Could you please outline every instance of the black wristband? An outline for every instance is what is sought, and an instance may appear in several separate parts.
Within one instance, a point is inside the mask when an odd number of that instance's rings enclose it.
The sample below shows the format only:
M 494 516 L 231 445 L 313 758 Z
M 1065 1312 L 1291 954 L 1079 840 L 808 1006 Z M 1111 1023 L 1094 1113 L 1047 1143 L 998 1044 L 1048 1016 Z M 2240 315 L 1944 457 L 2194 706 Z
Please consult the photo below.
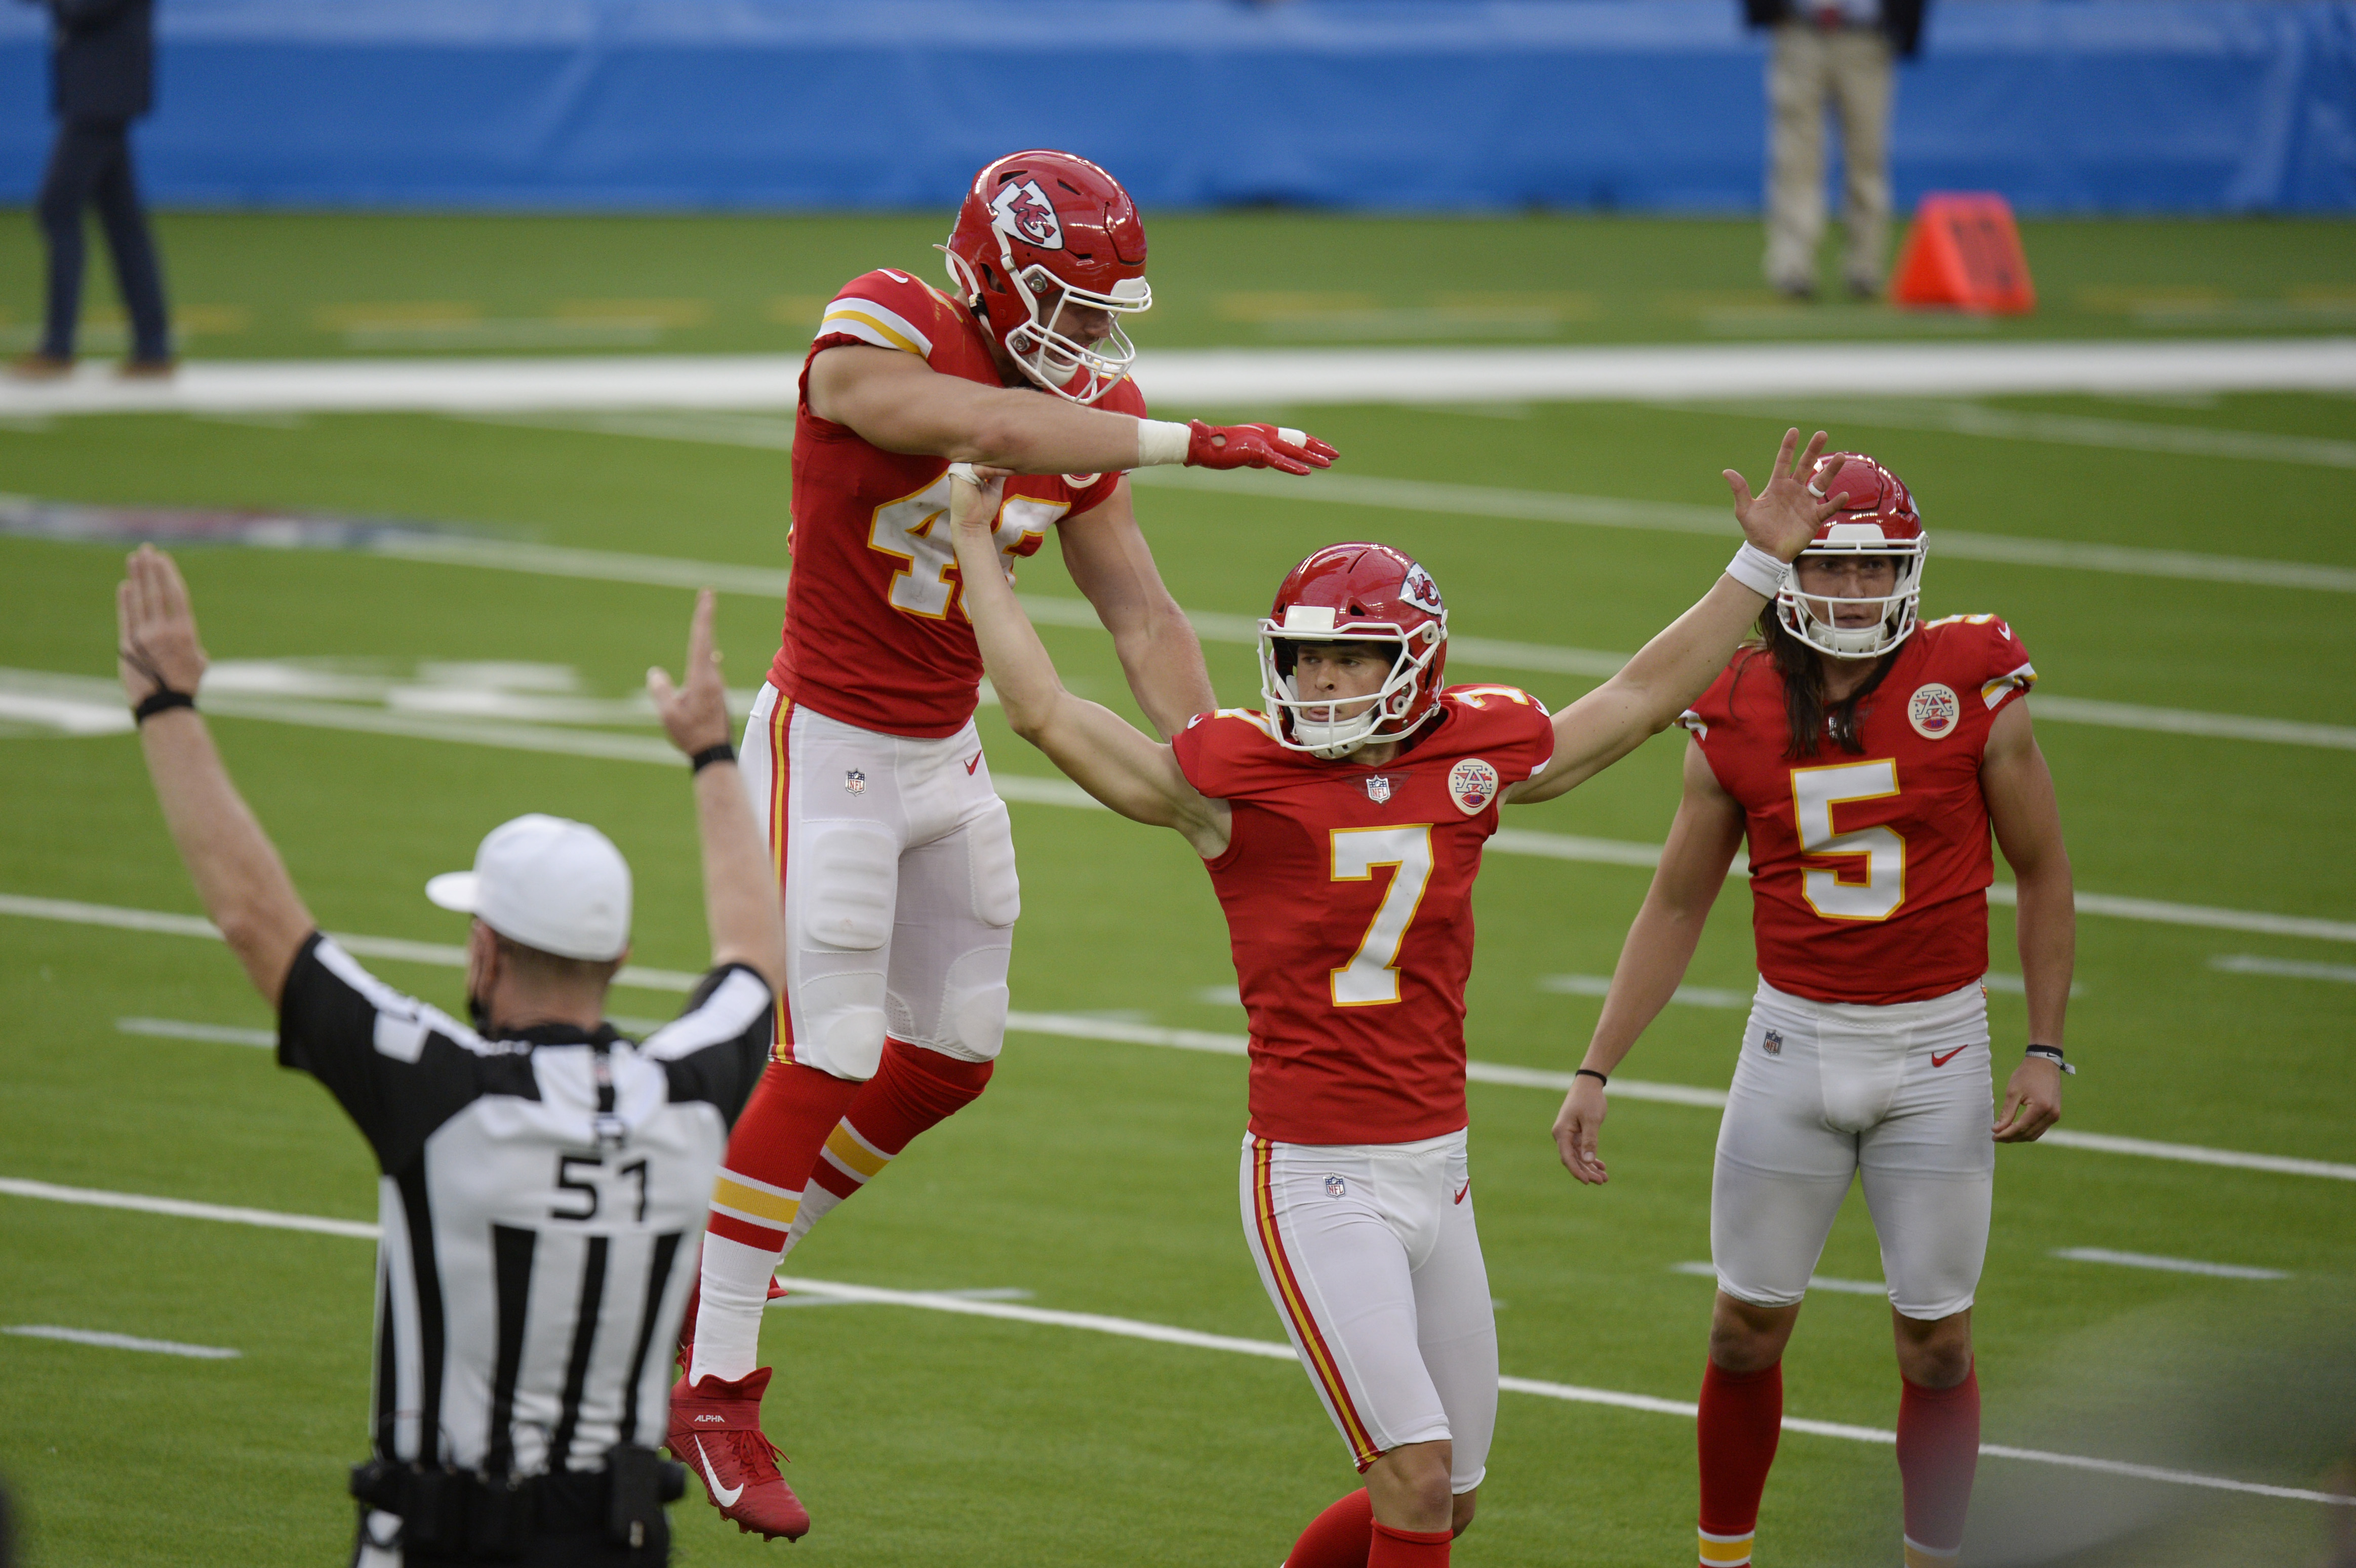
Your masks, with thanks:
M 176 708 L 196 709 L 196 701 L 192 694 L 159 685 L 157 688 L 135 705 L 133 709 L 134 720 L 141 723 L 156 714 Z
M 2051 1061 L 2063 1072 L 2074 1075 L 2076 1071 L 2066 1060 L 2063 1050 L 2060 1047 L 2032 1042 L 2026 1047 L 2026 1055 Z
M 1582 1067 L 1575 1071 L 1574 1077 L 1588 1076 L 1595 1078 L 1599 1083 L 1608 1085 L 1608 1077 L 1604 1072 Z
M 708 765 L 723 762 L 734 763 L 736 760 L 736 753 L 732 744 L 723 741 L 695 753 L 690 758 L 691 773 L 699 773 Z

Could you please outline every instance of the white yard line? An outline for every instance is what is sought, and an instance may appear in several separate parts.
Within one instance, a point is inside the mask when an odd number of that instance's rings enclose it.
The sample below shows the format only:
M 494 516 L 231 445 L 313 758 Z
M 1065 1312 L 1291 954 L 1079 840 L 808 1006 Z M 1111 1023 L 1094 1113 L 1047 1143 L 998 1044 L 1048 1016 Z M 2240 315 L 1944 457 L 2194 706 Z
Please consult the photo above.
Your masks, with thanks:
M 1873 428 L 1933 431 L 1971 436 L 2209 458 L 2223 458 L 2356 469 L 2356 442 L 2245 431 L 1996 409 L 1976 404 L 1910 400 L 1811 400 L 1801 411 L 1778 403 L 1685 403 L 1662 405 L 1702 413 L 1749 414 L 1785 421 L 1803 411 L 1811 420 L 1830 420 Z
M 1138 381 L 1158 403 L 1181 405 L 1436 404 L 1569 400 L 1679 400 L 1852 395 L 1864 384 L 1889 397 L 2356 389 L 2356 339 L 2327 337 L 2009 342 L 1868 342 L 1575 347 L 1233 348 L 1150 350 L 1139 357 Z M 123 382 L 94 363 L 59 383 L 0 385 L 0 415 L 148 411 L 424 411 L 477 413 L 613 409 L 791 409 L 802 362 L 798 355 L 636 355 L 272 361 L 191 360 L 166 382 Z
M 1210 490 L 1237 490 L 1270 497 L 1427 513 L 1691 534 L 1727 539 L 1728 515 L 1723 507 L 1330 473 L 1301 480 L 1258 471 L 1219 472 L 1160 466 L 1136 472 L 1133 482 Z M 1972 532 L 1942 527 L 1932 528 L 1932 556 L 2127 574 L 2356 593 L 2356 568 Z
M 2356 984 L 2356 966 L 2286 960 L 2251 955 L 2218 955 L 2210 959 L 2209 967 L 2223 972 L 2318 980 L 2345 984 Z
M 1007 1028 L 1012 1031 L 1102 1042 L 1134 1044 L 1241 1058 L 1248 1054 L 1248 1036 L 1222 1031 L 1180 1029 L 1086 1016 L 1014 1010 L 1008 1014 Z M 2356 1182 L 2356 1165 L 2138 1139 L 2056 1128 L 2041 1140 L 2054 1146 L 2183 1162 Z M 215 940 L 220 934 L 210 923 L 197 917 L 0 893 L 0 914 Z M 466 961 L 463 947 L 331 933 L 347 950 L 357 955 L 463 969 Z M 1611 1093 L 1618 1097 L 1722 1110 L 1728 1094 L 1722 1088 L 1615 1079 Z M 1472 1060 L 1466 1065 L 1468 1082 L 1564 1092 L 1573 1084 L 1575 1073 Z M 630 965 L 616 976 L 617 986 L 684 995 L 701 980 L 700 974 Z
M 1809 1290 L 1880 1297 L 1887 1297 L 1888 1286 L 1884 1281 L 1856 1280 L 1811 1275 L 1807 1282 Z M 1716 1279 L 1717 1272 L 1713 1264 L 1704 1261 L 1680 1263 L 1671 1265 L 1672 1271 L 1679 1274 Z
M 2272 1281 L 2290 1278 L 2290 1274 L 2276 1269 L 2182 1259 L 2097 1248 L 2084 1247 L 2054 1250 L 2050 1255 L 2064 1260 L 2233 1279 Z
M 45 1325 L 0 1326 L 0 1333 L 89 1346 L 204 1360 L 239 1359 L 242 1353 L 235 1349 L 204 1346 L 136 1337 L 116 1333 Z
M 117 1019 L 114 1025 L 119 1031 L 137 1035 L 233 1044 L 253 1048 L 274 1049 L 278 1039 L 274 1030 L 169 1019 L 134 1017 Z
M 1223 1335 L 1108 1315 L 1063 1311 L 994 1298 L 999 1293 L 904 1291 L 796 1276 L 779 1276 L 788 1290 L 850 1303 L 905 1307 L 1096 1333 L 1154 1343 L 1284 1361 L 1296 1359 L 1290 1344 Z M 0 1178 L 0 1194 L 373 1240 L 378 1227 L 304 1215 L 187 1203 L 179 1200 Z M 2165 1483 L 2340 1506 L 2356 1505 L 2356 1498 L 2082 1456 L 1984 1444 L 1982 1455 L 2094 1470 Z M 1501 1392 L 1691 1418 L 1697 1413 L 1691 1403 L 1521 1378 L 1500 1377 Z M 1786 1417 L 1783 1429 L 1799 1434 L 1879 1444 L 1895 1443 L 1893 1431 Z

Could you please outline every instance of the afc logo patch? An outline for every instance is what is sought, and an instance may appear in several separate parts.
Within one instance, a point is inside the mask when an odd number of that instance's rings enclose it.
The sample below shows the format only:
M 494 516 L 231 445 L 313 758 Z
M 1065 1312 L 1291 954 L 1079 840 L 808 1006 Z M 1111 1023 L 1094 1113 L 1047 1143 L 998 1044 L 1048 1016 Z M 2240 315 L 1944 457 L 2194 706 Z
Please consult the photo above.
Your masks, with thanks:
M 1344 1179 L 1338 1175 L 1328 1175 L 1324 1179 L 1324 1190 L 1329 1199 L 1339 1199 L 1346 1194 L 1346 1184 Z
M 1036 181 L 1028 179 L 1003 187 L 989 205 L 999 227 L 1041 250 L 1063 250 L 1065 245 L 1058 219 L 1050 200 Z
M 1367 797 L 1376 805 L 1387 803 L 1392 796 L 1392 782 L 1387 775 L 1371 775 L 1363 780 Z
M 1448 786 L 1451 796 L 1459 808 L 1468 816 L 1478 815 L 1494 801 L 1498 793 L 1499 776 L 1494 767 L 1480 758 L 1466 758 L 1454 764 L 1449 775 Z
M 847 794 L 853 796 L 862 795 L 866 786 L 866 777 L 862 771 L 856 769 L 851 769 L 846 771 L 844 786 Z
M 1908 715 L 1910 725 L 1925 739 L 1937 740 L 1954 732 L 1962 711 L 1956 693 L 1944 683 L 1925 683 L 1915 690 L 1909 701 Z
M 1772 1055 L 1781 1055 L 1783 1044 L 1783 1038 L 1779 1031 L 1770 1029 L 1762 1031 L 1762 1050 L 1767 1053 Z

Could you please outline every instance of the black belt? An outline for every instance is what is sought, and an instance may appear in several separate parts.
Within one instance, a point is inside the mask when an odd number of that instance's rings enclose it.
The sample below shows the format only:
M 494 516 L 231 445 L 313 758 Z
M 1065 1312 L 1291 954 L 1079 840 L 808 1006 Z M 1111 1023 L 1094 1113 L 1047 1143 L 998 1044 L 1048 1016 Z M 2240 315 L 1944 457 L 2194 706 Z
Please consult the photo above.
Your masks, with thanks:
M 425 1552 L 496 1560 L 521 1556 L 538 1534 L 602 1532 L 618 1547 L 652 1550 L 658 1562 L 669 1539 L 662 1505 L 684 1495 L 685 1473 L 681 1466 L 661 1459 L 654 1449 L 626 1444 L 607 1451 L 605 1468 L 594 1471 L 560 1471 L 519 1479 L 493 1481 L 468 1471 L 391 1463 L 377 1457 L 353 1467 L 348 1490 L 362 1503 L 402 1519 L 401 1545 Z

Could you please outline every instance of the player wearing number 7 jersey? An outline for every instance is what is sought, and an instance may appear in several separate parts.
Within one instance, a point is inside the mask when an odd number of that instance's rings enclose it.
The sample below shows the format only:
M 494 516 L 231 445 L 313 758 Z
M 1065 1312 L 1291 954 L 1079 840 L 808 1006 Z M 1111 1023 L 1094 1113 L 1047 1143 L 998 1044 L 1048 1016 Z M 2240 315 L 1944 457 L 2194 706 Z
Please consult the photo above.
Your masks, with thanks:
M 1607 1179 L 1596 1149 L 1605 1081 L 1680 982 L 1737 846 L 1747 837 L 1760 983 L 1719 1137 L 1710 1221 L 1718 1289 L 1699 1407 L 1699 1563 L 1706 1568 L 1747 1564 L 1782 1419 L 1781 1357 L 1837 1208 L 1859 1174 L 1881 1246 L 1902 1383 L 1897 1427 L 1909 1568 L 1952 1564 L 1960 1547 L 1978 1445 L 1979 1407 L 1969 1317 L 1989 1231 L 1994 1141 L 2033 1141 L 2059 1117 L 2063 1017 L 2073 956 L 2073 896 L 2051 776 L 2034 741 L 2024 695 L 2037 677 L 2007 624 L 1989 614 L 1915 623 L 1926 537 L 1907 487 L 1872 458 L 1838 453 L 1823 459 L 1813 486 L 1851 496 L 1812 540 L 1759 631 L 1683 720 L 1689 731 L 1682 801 L 1648 897 L 1630 931 L 1586 1060 L 1554 1128 L 1566 1164 L 1583 1183 Z M 1991 1063 L 1985 990 L 1991 827 L 2015 872 L 2030 1042 L 1990 1136 Z
M 1494 1426 L 1498 1373 L 1494 1317 L 1470 1194 L 1462 1021 L 1473 939 L 1470 891 L 1502 802 L 1545 800 L 1570 789 L 1664 728 L 1708 685 L 1832 503 L 1808 494 L 1794 468 L 1794 431 L 1759 497 L 1730 472 L 1746 542 L 1725 578 L 1611 679 L 1552 718 L 1530 696 L 1508 686 L 1441 687 L 1448 619 L 1439 591 L 1420 566 L 1379 544 L 1332 545 L 1295 567 L 1259 628 L 1265 710 L 1201 713 L 1170 743 L 1156 742 L 1106 709 L 1067 694 L 1005 581 L 991 567 L 997 485 L 955 484 L 955 538 L 982 656 L 1011 725 L 1098 800 L 1131 819 L 1175 828 L 1204 858 L 1226 915 L 1250 1031 L 1249 1125 L 1239 1173 L 1244 1225 L 1266 1289 L 1366 1486 L 1327 1509 L 1292 1546 L 1288 1568 L 1445 1568 L 1451 1539 L 1471 1522 Z
M 825 308 L 801 380 L 792 460 L 792 571 L 780 647 L 746 731 L 742 762 L 782 891 L 786 951 L 773 1062 L 735 1129 L 714 1191 L 670 1441 L 727 1519 L 766 1536 L 799 1537 L 809 1519 L 779 1474 L 758 1413 L 769 1371 L 756 1367 L 763 1308 L 782 1254 L 923 1132 L 980 1095 L 1002 1043 L 1012 933 L 1020 903 L 1012 836 L 972 723 L 981 670 L 946 525 L 950 461 L 986 461 L 1016 471 L 995 514 L 987 576 L 1001 581 L 1053 532 L 1073 579 L 1109 632 L 1143 712 L 1167 733 L 1211 700 L 1199 644 L 1162 584 L 1131 511 L 1126 471 L 1154 463 L 1307 473 L 1330 464 L 1333 450 L 1294 431 L 1153 421 L 1128 373 L 1133 353 L 1119 320 L 1150 305 L 1144 229 L 1126 191 L 1099 166 L 1066 153 L 1034 150 L 993 161 L 974 178 L 947 246 L 950 293 L 889 268 L 851 279 Z

